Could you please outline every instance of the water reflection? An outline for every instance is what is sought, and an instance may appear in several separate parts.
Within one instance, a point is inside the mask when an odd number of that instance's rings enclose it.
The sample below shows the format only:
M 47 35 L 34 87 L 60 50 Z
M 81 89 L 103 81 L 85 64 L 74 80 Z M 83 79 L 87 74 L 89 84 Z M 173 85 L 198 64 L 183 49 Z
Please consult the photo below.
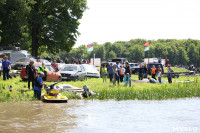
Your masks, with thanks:
M 18 132 L 22 133 L 31 132 L 41 132 L 45 133 L 50 132 L 78 132 L 76 133 L 84 132 L 129 132 L 142 132 L 146 133 L 153 132 L 151 133 L 159 132 L 157 133 L 173 132 L 173 127 L 197 127 L 198 131 L 200 131 L 200 99 L 180 99 L 178 100 L 150 101 L 139 101 L 135 100 L 125 101 L 116 101 L 112 100 L 106 101 L 100 101 L 96 100 L 92 101 L 80 100 L 72 100 L 67 103 L 61 103 L 57 104 L 53 103 L 32 102 L 18 103 L 0 103 L 0 132 Z

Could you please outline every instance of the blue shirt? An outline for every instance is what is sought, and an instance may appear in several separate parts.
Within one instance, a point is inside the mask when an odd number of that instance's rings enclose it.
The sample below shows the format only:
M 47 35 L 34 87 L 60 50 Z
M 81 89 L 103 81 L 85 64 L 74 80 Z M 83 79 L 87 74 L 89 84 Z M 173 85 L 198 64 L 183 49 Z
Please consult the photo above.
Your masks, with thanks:
M 2 64 L 3 67 L 7 67 L 11 64 L 9 60 L 5 60 L 7 61 L 3 61 Z
M 39 83 L 40 84 L 42 84 L 43 81 L 41 77 L 38 77 L 37 80 Z M 39 86 L 34 86 L 34 90 L 41 91 L 42 88 L 38 87 Z
M 113 74 L 113 66 L 109 66 L 108 68 L 109 74 Z

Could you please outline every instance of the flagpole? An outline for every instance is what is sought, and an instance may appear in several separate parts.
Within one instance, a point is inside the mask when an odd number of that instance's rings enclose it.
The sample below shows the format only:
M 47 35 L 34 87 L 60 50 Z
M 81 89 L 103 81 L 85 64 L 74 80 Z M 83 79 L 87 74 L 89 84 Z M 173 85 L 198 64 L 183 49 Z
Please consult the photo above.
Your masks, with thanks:
M 94 52 L 93 59 L 93 64 L 94 66 L 95 54 Z

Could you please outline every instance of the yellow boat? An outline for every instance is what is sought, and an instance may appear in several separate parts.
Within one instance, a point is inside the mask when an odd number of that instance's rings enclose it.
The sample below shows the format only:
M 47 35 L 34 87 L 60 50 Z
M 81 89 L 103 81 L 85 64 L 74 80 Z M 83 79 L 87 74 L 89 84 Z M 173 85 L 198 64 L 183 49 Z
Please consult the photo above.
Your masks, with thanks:
M 45 88 L 46 90 L 46 92 L 42 94 L 41 99 L 43 102 L 47 102 L 56 103 L 62 102 L 67 103 L 68 99 L 66 96 L 63 96 L 60 94 L 58 89 L 54 88 L 55 84 L 57 84 L 58 83 L 54 83 L 54 84 L 52 84 Z

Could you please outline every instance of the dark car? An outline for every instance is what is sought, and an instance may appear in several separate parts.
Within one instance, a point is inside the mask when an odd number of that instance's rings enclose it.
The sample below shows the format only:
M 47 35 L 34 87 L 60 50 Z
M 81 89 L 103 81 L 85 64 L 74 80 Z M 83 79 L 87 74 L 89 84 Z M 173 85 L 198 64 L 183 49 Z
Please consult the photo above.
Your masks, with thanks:
M 157 71 L 159 64 L 162 69 L 162 73 L 164 73 L 163 65 L 160 63 L 149 63 L 148 65 L 147 63 L 148 74 L 151 74 L 151 69 L 154 64 L 155 67 Z
M 136 74 L 137 73 L 139 68 L 140 68 L 140 65 L 137 63 L 129 63 L 131 69 L 133 74 Z
M 14 66 L 13 65 L 14 70 L 21 70 L 24 66 L 25 68 L 27 64 L 28 65 L 30 61 L 31 60 L 35 62 L 37 61 L 33 58 L 25 57 L 26 58 L 22 58 L 17 61 L 16 62 Z
M 83 66 L 81 65 L 71 64 L 67 64 L 65 65 L 61 68 L 60 69 L 59 71 L 62 76 L 62 80 L 74 80 L 72 81 L 82 80 L 82 81 L 87 79 L 86 71 L 85 70 Z

